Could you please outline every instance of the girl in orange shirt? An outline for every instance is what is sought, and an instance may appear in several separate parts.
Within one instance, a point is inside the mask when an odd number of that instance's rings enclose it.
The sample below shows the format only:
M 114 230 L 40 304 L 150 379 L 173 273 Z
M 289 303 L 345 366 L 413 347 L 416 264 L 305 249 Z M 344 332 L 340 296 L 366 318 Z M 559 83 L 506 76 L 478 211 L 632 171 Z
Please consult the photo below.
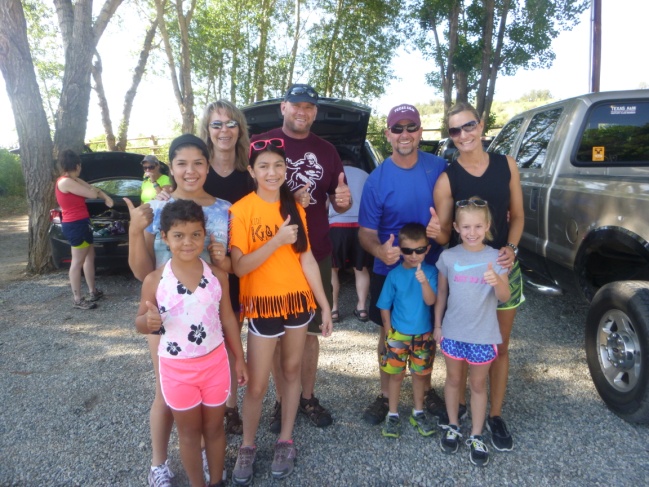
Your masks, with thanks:
M 283 139 L 257 140 L 251 144 L 249 170 L 257 189 L 230 207 L 230 239 L 232 266 L 236 275 L 240 277 L 240 304 L 242 316 L 248 319 L 247 353 L 249 372 L 249 381 L 243 402 L 243 440 L 233 474 L 234 483 L 248 486 L 253 477 L 253 465 L 256 451 L 255 440 L 262 408 L 262 402 L 267 390 L 274 351 L 279 339 L 281 343 L 281 360 L 286 388 L 282 403 L 282 426 L 271 469 L 274 478 L 283 478 L 292 472 L 297 451 L 293 443 L 292 434 L 301 391 L 300 378 L 301 363 L 308 323 L 313 317 L 316 301 L 321 306 L 323 319 L 322 336 L 329 336 L 332 330 L 331 311 L 322 286 L 318 265 L 310 249 L 307 234 L 305 210 L 297 204 L 286 183 L 286 163 Z

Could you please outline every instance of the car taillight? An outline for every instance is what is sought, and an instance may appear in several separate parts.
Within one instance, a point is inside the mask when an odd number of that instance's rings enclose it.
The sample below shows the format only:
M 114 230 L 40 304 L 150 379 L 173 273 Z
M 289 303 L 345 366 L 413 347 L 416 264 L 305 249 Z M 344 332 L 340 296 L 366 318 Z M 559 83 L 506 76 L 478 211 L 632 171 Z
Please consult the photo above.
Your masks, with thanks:
M 60 209 L 54 209 L 50 210 L 50 219 L 51 223 L 60 224 L 62 221 L 62 213 Z

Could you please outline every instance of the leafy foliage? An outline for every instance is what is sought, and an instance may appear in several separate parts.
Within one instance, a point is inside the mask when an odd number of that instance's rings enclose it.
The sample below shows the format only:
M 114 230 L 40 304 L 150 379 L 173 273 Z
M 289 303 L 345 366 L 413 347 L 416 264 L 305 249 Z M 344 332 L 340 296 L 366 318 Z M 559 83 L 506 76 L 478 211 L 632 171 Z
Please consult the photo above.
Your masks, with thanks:
M 20 158 L 5 149 L 0 149 L 0 196 L 16 196 L 24 198 L 26 194 L 25 189 L 25 182 L 20 162 Z

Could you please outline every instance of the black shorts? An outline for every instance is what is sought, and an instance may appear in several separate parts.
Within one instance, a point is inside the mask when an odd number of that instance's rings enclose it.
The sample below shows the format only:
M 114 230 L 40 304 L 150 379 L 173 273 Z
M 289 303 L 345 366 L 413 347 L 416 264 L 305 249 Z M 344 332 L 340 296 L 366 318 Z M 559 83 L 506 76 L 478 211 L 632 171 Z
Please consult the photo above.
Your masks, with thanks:
M 330 238 L 333 246 L 332 257 L 332 267 L 340 269 L 346 269 L 353 268 L 360 271 L 365 267 L 371 268 L 373 261 L 372 255 L 368 253 L 361 247 L 358 236 L 359 226 L 330 226 Z
M 264 318 L 248 318 L 248 324 L 249 332 L 257 336 L 275 338 L 283 336 L 286 328 L 297 328 L 306 327 L 313 319 L 314 311 L 305 311 L 305 312 L 289 315 L 286 319 L 282 317 Z
M 93 244 L 93 237 L 92 228 L 90 224 L 90 219 L 84 219 L 71 222 L 66 222 L 62 223 L 62 232 L 72 247 L 77 247 L 81 246 L 85 243 L 89 244 Z

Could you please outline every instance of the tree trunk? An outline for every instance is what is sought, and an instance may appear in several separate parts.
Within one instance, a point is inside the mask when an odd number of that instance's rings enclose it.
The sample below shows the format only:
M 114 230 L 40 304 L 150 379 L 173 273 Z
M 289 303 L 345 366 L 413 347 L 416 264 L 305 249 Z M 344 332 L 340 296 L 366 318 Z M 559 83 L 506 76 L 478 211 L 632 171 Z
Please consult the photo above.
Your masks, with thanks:
M 335 77 L 337 73 L 337 53 L 339 41 L 340 28 L 342 20 L 341 17 L 345 13 L 344 4 L 344 0 L 338 0 L 336 10 L 334 27 L 331 34 L 331 46 L 327 62 L 326 70 L 324 78 L 325 82 L 325 86 L 323 86 L 324 96 L 329 97 L 333 96 L 333 89 L 335 85 Z
M 482 58 L 479 82 L 476 95 L 476 108 L 482 119 L 485 120 L 488 118 L 488 113 L 485 113 L 486 94 L 490 78 L 490 68 L 492 61 L 492 45 L 494 25 L 495 4 L 495 0 L 484 0 L 485 14 L 485 23 L 483 27 L 482 44 Z
M 495 91 L 495 87 L 497 76 L 501 66 L 502 60 L 502 52 L 506 29 L 507 18 L 511 4 L 511 0 L 504 0 L 502 7 L 501 17 L 499 21 L 499 25 L 498 34 L 492 60 L 488 88 L 485 97 L 484 106 L 482 112 L 480 112 L 484 120 L 488 122 L 491 108 Z
M 96 60 L 92 67 L 92 75 L 95 82 L 95 89 L 99 102 L 102 124 L 104 128 L 107 150 L 112 151 L 116 150 L 115 136 L 112 127 L 112 122 L 110 118 L 110 112 L 103 84 L 102 73 L 103 69 L 101 59 L 99 53 L 95 52 Z
M 290 58 L 289 67 L 283 89 L 286 90 L 293 84 L 293 78 L 294 72 L 297 56 L 301 25 L 300 18 L 300 0 L 295 0 L 295 30 L 293 40 L 293 44 L 291 50 Z
M 3 0 L 0 4 L 0 67 L 5 81 L 7 93 L 11 102 L 21 151 L 20 158 L 26 186 L 29 218 L 28 243 L 28 260 L 27 271 L 31 273 L 42 273 L 52 268 L 51 251 L 48 238 L 49 220 L 49 210 L 54 207 L 54 180 L 56 176 L 54 162 L 52 158 L 52 144 L 49 127 L 37 81 L 26 32 L 27 28 L 22 5 L 19 0 Z

